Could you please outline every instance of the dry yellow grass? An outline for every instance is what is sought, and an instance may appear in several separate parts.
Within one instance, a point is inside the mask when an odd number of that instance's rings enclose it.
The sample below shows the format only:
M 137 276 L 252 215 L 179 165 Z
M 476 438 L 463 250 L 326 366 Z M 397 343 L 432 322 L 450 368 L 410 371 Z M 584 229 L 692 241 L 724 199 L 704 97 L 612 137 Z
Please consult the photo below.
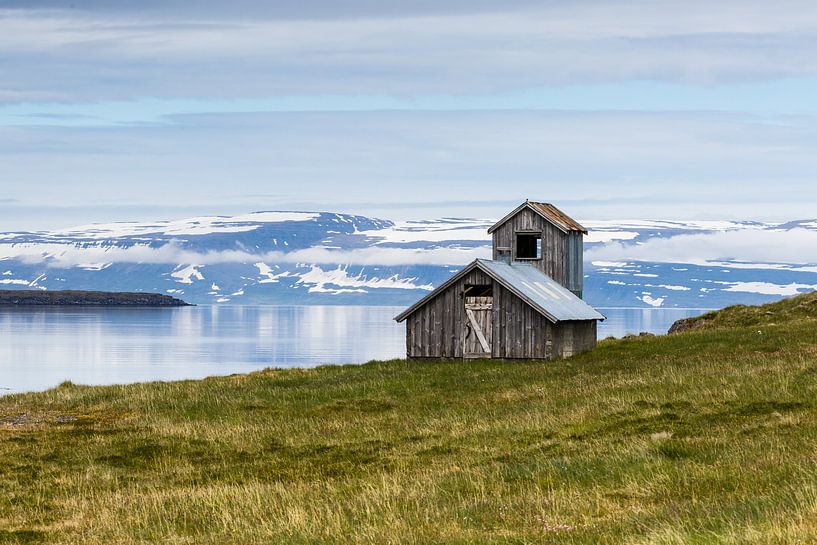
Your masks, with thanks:
M 772 323 L 728 324 L 668 337 L 605 341 L 595 352 L 559 362 L 385 362 L 310 370 L 275 370 L 206 380 L 105 387 L 62 386 L 43 393 L 0 397 L 0 543 L 176 544 L 271 543 L 464 543 L 756 544 L 817 543 L 817 320 L 806 312 L 776 317 Z

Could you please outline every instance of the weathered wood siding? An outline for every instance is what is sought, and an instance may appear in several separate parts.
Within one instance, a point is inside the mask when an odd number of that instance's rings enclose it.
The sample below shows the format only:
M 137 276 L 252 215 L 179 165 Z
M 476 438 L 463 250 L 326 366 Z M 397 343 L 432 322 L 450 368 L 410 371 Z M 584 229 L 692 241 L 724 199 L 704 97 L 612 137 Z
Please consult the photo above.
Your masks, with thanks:
M 587 321 L 571 321 L 559 322 L 557 325 L 557 335 L 558 341 L 555 343 L 558 347 L 555 357 L 559 357 L 566 358 L 595 348 L 597 340 L 597 323 L 594 319 Z
M 567 357 L 595 348 L 596 343 L 596 321 L 567 321 L 554 324 L 506 289 L 495 283 L 494 288 L 494 321 L 492 357 L 508 359 L 553 359 Z
M 554 325 L 544 317 L 508 290 L 495 283 L 494 288 L 494 324 L 492 354 L 493 358 L 523 358 L 550 359 L 554 353 L 554 338 L 555 334 Z
M 406 340 L 407 356 L 411 358 L 463 358 L 463 337 L 466 319 L 464 302 L 462 296 L 466 284 L 483 285 L 492 285 L 494 280 L 478 269 L 469 273 L 446 289 L 406 318 Z
M 542 232 L 542 258 L 538 260 L 522 260 L 531 264 L 580 297 L 583 289 L 583 235 L 579 233 L 565 233 L 530 209 L 524 208 L 493 232 L 493 260 L 499 259 L 498 248 L 511 248 L 512 258 L 516 257 L 516 232 Z
M 565 261 L 566 271 L 565 282 L 564 286 L 580 298 L 583 296 L 583 234 L 579 232 L 572 232 L 567 235 L 565 244 L 566 250 Z

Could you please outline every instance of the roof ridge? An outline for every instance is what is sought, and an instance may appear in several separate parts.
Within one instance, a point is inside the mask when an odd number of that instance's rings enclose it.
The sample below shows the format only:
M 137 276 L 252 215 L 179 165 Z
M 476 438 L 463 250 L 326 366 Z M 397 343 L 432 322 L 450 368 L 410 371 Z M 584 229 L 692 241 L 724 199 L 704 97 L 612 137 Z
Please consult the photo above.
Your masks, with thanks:
M 553 204 L 548 202 L 534 201 L 527 199 L 524 202 L 493 225 L 488 230 L 489 234 L 494 232 L 497 228 L 505 223 L 525 208 L 528 208 L 548 222 L 555 226 L 564 233 L 577 232 L 587 234 L 587 229 Z

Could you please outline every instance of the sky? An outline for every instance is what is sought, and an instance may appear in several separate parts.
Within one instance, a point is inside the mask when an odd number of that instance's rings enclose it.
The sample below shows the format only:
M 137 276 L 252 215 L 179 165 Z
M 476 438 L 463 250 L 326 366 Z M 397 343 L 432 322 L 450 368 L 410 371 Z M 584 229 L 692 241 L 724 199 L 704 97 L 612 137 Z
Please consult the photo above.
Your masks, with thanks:
M 396 219 L 454 216 L 500 217 L 524 198 L 553 202 L 579 219 L 748 219 L 780 221 L 817 217 L 817 8 L 812 0 L 611 1 L 487 0 L 231 0 L 0 0 L 0 231 L 46 229 L 96 221 L 168 219 L 203 214 L 233 214 L 259 210 L 312 210 L 346 212 Z

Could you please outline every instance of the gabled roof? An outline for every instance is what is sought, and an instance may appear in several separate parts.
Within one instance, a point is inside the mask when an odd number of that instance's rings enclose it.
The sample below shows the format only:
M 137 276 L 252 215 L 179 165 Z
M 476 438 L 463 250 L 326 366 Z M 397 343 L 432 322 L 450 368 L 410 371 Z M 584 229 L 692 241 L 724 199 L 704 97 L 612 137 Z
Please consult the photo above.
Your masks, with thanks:
M 605 317 L 588 304 L 535 267 L 526 263 L 516 263 L 512 265 L 502 261 L 477 259 L 419 301 L 394 318 L 399 323 L 462 277 L 476 268 L 482 271 L 525 302 L 535 310 L 552 322 L 583 320 L 604 320 Z
M 580 232 L 587 235 L 587 230 L 580 224 L 571 218 L 552 204 L 530 201 L 526 201 L 488 229 L 488 233 L 491 233 L 522 210 L 528 208 L 548 221 L 564 232 Z

